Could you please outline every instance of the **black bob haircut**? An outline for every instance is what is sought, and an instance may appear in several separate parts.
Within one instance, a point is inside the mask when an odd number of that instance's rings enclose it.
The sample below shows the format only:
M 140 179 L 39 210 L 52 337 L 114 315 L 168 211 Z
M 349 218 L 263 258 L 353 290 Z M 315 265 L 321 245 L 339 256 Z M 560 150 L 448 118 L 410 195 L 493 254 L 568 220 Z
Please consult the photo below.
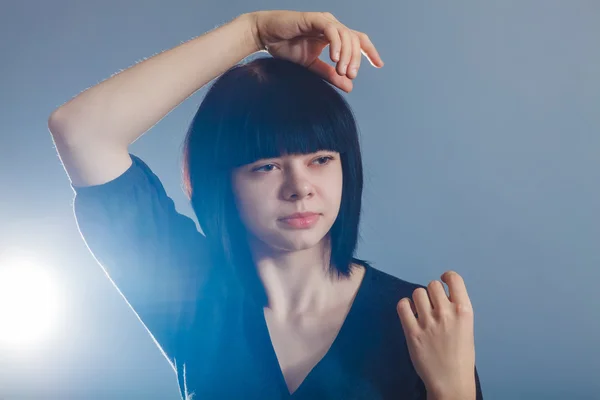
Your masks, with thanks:
M 235 65 L 215 80 L 207 92 L 188 129 L 183 145 L 183 186 L 209 244 L 214 263 L 223 265 L 246 285 L 245 278 L 251 278 L 257 283 L 245 230 L 234 200 L 231 175 L 234 168 L 266 158 L 274 158 L 286 154 L 306 154 L 324 150 L 339 152 L 343 174 L 343 185 L 340 211 L 330 231 L 331 245 L 330 274 L 339 276 L 350 276 L 353 262 L 365 263 L 353 257 L 358 242 L 363 180 L 362 163 L 357 126 L 349 105 L 333 86 L 308 69 L 293 62 L 268 56 Z

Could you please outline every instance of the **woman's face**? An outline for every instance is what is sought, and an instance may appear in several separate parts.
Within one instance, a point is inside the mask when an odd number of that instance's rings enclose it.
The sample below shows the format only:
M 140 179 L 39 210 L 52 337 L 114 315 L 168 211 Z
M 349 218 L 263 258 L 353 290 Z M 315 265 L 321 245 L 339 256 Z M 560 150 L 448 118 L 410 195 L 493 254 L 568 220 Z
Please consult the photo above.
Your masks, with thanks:
M 233 190 L 237 207 L 242 221 L 251 235 L 272 249 L 280 251 L 297 251 L 315 246 L 326 236 L 336 219 L 340 208 L 343 179 L 340 154 L 332 151 L 320 151 L 315 153 L 300 155 L 285 155 L 278 158 L 260 160 L 234 169 L 232 176 Z M 288 215 L 301 212 L 310 212 L 318 214 L 312 218 L 285 220 Z

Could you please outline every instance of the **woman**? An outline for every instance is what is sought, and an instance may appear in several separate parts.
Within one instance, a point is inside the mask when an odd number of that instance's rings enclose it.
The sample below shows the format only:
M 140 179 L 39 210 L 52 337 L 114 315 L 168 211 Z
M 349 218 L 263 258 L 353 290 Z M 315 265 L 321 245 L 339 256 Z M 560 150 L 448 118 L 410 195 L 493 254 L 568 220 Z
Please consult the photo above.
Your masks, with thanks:
M 53 113 L 48 124 L 76 195 L 74 206 L 80 231 L 92 253 L 152 335 L 177 374 L 183 399 L 270 399 L 292 397 L 300 399 L 482 399 L 475 363 L 472 311 L 463 281 L 456 273 L 441 277 L 450 287 L 450 300 L 438 280 L 427 288 L 392 277 L 353 257 L 357 241 L 362 189 L 362 166 L 356 125 L 347 103 L 327 82 L 349 93 L 364 53 L 376 68 L 384 65 L 367 35 L 347 28 L 329 13 L 282 11 L 262 11 L 242 15 L 211 32 L 144 61 L 82 93 Z M 143 161 L 128 152 L 128 146 L 185 99 L 217 76 L 191 123 L 185 142 L 184 178 L 191 203 L 205 235 L 200 235 L 191 219 L 177 213 L 161 182 Z M 238 65 L 247 55 L 266 50 L 273 56 Z M 328 44 L 335 69 L 317 58 Z

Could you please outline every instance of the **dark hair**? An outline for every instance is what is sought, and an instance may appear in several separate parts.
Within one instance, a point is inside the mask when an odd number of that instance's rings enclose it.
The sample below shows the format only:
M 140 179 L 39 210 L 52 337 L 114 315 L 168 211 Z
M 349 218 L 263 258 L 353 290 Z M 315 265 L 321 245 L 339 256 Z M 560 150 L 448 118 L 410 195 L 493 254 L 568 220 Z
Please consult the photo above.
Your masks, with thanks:
M 343 185 L 340 212 L 330 231 L 331 241 L 330 273 L 347 277 L 351 271 L 351 262 L 362 262 L 353 257 L 359 236 L 359 225 L 363 184 L 362 162 L 357 128 L 353 114 L 348 104 L 333 86 L 305 67 L 290 61 L 268 56 L 236 65 L 217 78 L 207 92 L 189 127 L 184 143 L 183 177 L 184 187 L 202 229 L 209 242 L 214 262 L 227 264 L 238 277 L 249 277 L 251 258 L 245 230 L 235 204 L 231 176 L 233 168 L 265 158 L 277 157 L 284 154 L 303 154 L 326 150 L 339 152 L 343 171 Z

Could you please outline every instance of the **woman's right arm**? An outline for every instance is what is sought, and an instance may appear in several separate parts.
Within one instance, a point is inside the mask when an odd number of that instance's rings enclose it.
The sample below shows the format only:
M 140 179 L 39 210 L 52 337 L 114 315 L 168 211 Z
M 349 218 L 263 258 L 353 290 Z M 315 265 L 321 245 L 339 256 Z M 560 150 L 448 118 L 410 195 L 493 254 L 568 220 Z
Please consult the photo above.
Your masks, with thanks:
M 79 230 L 92 254 L 159 344 L 172 364 L 182 345 L 180 334 L 196 320 L 206 294 L 200 290 L 208 277 L 209 252 L 206 241 L 190 218 L 178 213 L 172 200 L 166 193 L 160 180 L 142 160 L 129 154 L 128 147 L 179 104 L 203 86 L 247 56 L 259 50 L 253 34 L 250 14 L 243 14 L 230 22 L 206 34 L 146 60 L 90 88 L 53 112 L 48 124 L 61 159 L 76 194 L 73 205 Z
M 111 181 L 125 172 L 133 164 L 128 152 L 128 146 L 135 141 L 177 106 L 198 90 L 246 57 L 260 50 L 253 31 L 251 14 L 242 14 L 228 23 L 187 42 L 145 60 L 115 75 L 88 89 L 54 111 L 48 121 L 48 126 L 65 169 L 73 185 L 80 187 L 98 185 Z

